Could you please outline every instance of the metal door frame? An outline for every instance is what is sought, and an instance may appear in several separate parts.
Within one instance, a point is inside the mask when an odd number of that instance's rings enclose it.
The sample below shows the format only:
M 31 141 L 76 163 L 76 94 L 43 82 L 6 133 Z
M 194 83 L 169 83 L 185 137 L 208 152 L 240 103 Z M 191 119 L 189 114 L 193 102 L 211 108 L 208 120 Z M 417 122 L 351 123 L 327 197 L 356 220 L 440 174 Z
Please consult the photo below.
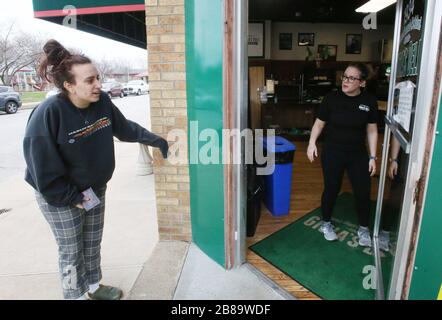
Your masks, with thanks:
M 225 21 L 224 56 L 224 111 L 227 115 L 224 119 L 224 128 L 244 130 L 247 126 L 248 76 L 247 44 L 248 24 L 248 1 L 238 0 L 224 0 Z M 232 142 L 230 158 L 234 163 L 225 165 L 226 189 L 228 190 L 225 201 L 230 203 L 226 205 L 225 219 L 226 225 L 225 237 L 226 245 L 226 269 L 240 267 L 246 260 L 247 247 L 246 238 L 247 191 L 245 162 L 245 145 L 240 135 L 235 135 Z
M 415 247 L 420 224 L 419 214 L 415 208 L 421 208 L 425 197 L 420 198 L 415 202 L 414 194 L 422 181 L 418 180 L 427 174 L 422 169 L 427 170 L 424 161 L 425 154 L 432 153 L 434 144 L 427 145 L 428 131 L 429 117 L 433 98 L 438 57 L 439 42 L 441 31 L 441 19 L 442 5 L 441 1 L 427 0 L 427 6 L 425 12 L 425 21 L 419 80 L 420 85 L 417 91 L 416 106 L 422 107 L 416 108 L 412 140 L 410 146 L 410 156 L 401 215 L 401 219 L 398 236 L 396 253 L 391 278 L 391 284 L 388 299 L 398 300 L 408 298 L 408 289 L 405 285 L 411 281 L 410 267 L 414 262 L 413 251 Z M 390 135 L 391 129 L 387 126 L 385 131 L 383 157 L 376 212 L 374 239 L 375 258 L 377 273 L 377 298 L 382 299 L 384 295 L 378 241 L 382 203 L 387 166 Z M 387 115 L 391 115 L 393 106 L 393 97 L 397 71 L 397 57 L 400 41 L 400 29 L 403 0 L 398 0 L 397 5 L 395 36 L 389 99 Z M 429 181 L 423 181 L 425 184 Z

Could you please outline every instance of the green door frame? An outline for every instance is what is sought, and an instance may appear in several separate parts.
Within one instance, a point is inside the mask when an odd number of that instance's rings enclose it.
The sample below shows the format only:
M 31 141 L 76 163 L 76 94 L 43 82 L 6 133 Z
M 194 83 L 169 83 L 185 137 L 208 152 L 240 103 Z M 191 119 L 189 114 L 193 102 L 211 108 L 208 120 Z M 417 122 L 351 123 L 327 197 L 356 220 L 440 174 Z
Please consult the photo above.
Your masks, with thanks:
M 429 175 L 428 184 L 418 242 L 414 267 L 409 295 L 409 299 L 417 299 L 436 300 L 442 286 L 442 251 L 439 247 L 440 240 L 442 232 L 442 204 L 440 201 L 440 192 L 442 188 L 442 163 L 440 155 L 442 154 L 442 138 L 440 133 L 442 132 L 442 118 L 441 114 L 442 102 L 442 98 L 439 93 L 440 100 L 438 114 L 439 112 L 439 120 L 436 127 L 435 142 Z M 439 82 L 441 81 L 440 72 L 439 74 Z M 442 59 L 440 58 L 440 66 L 442 63 Z M 433 118 L 437 120 L 437 115 Z
M 440 155 L 442 154 L 442 142 L 441 138 L 442 126 L 442 35 L 441 31 L 442 19 L 441 15 L 442 7 L 440 1 L 435 15 L 434 27 L 439 26 L 438 39 L 434 37 L 434 45 L 437 49 L 436 63 L 437 69 L 434 80 L 435 86 L 432 98 L 432 104 L 427 142 L 428 146 L 432 150 L 425 155 L 425 162 L 427 174 L 427 187 L 417 197 L 424 199 L 422 206 L 421 221 L 415 245 L 414 261 L 412 269 L 411 283 L 408 295 L 408 299 L 437 299 L 439 294 L 442 294 L 442 250 L 438 249 L 435 250 L 435 244 L 440 242 L 440 236 L 442 233 L 442 205 L 440 201 L 440 192 L 442 185 L 442 163 Z

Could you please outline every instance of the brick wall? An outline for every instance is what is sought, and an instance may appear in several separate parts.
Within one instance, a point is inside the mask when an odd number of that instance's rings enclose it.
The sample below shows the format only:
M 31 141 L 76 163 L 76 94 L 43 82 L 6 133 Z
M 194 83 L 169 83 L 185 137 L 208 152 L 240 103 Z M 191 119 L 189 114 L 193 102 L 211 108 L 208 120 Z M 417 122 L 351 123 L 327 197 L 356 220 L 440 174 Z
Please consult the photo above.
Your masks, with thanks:
M 152 132 L 159 134 L 166 138 L 169 131 L 173 129 L 184 129 L 187 137 L 187 113 L 185 71 L 185 33 L 184 0 L 145 0 L 146 6 L 146 19 L 151 111 Z M 190 213 L 190 194 L 188 165 L 174 165 L 162 160 L 159 151 L 154 151 L 155 166 L 154 170 L 160 240 L 191 240 Z

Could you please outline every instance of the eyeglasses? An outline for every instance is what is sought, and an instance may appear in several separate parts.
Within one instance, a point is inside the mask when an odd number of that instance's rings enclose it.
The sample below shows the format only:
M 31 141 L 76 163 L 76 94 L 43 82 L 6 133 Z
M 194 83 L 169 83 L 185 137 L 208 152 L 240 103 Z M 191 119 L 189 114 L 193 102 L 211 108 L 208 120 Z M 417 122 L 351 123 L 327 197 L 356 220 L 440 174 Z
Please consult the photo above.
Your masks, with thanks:
M 341 80 L 344 82 L 347 81 L 351 83 L 352 83 L 357 80 L 360 81 L 362 80 L 360 78 L 356 78 L 351 76 L 350 77 L 343 75 L 345 76 L 341 76 Z

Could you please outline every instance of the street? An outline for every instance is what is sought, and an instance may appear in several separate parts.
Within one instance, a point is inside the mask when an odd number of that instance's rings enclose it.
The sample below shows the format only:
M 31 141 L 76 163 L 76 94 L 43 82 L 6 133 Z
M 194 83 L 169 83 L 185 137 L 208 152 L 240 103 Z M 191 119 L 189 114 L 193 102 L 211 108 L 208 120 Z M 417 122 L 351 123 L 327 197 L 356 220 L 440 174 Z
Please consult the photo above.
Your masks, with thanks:
M 0 183 L 13 176 L 18 175 L 24 176 L 25 164 L 22 149 L 22 144 L 27 120 L 32 110 L 20 109 L 17 113 L 11 115 L 0 112 Z M 127 118 L 136 122 L 148 129 L 150 128 L 149 95 L 142 95 L 140 96 L 130 96 L 123 98 L 113 98 L 112 101 L 122 112 Z

